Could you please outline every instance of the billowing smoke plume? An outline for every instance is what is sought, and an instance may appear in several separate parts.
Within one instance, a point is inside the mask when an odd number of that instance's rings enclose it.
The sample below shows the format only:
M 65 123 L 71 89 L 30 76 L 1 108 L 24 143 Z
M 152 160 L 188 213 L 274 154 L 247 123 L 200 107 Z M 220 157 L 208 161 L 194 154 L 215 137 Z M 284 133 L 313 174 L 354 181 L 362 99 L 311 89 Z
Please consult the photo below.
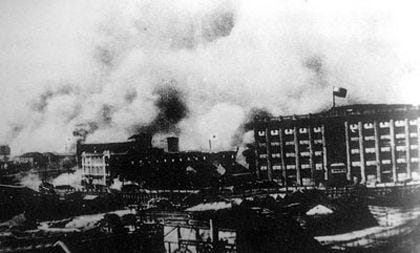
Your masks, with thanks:
M 1 38 L 0 70 L 1 100 L 0 142 L 10 143 L 14 154 L 29 151 L 62 151 L 73 132 L 91 142 L 122 141 L 139 131 L 146 131 L 165 135 L 176 134 L 180 136 L 180 146 L 184 149 L 208 149 L 210 139 L 213 149 L 226 149 L 243 142 L 252 110 L 262 108 L 273 115 L 314 112 L 330 107 L 332 86 L 346 87 L 349 92 L 348 98 L 336 103 L 420 103 L 415 88 L 420 80 L 419 39 L 413 37 L 420 19 L 412 5 L 378 1 L 371 2 L 369 6 L 362 0 L 337 1 L 301 0 L 269 0 L 265 2 L 226 0 L 171 1 L 157 0 L 126 1 L 106 0 L 76 1 L 55 3 L 0 1 L 0 7 L 6 15 L 0 16 Z M 83 125 L 88 127 L 83 134 L 77 128 Z
M 65 185 L 69 185 L 77 189 L 81 188 L 82 172 L 82 170 L 76 170 L 72 173 L 64 173 L 58 176 L 51 181 L 51 183 L 55 186 Z
M 156 108 L 157 106 L 158 113 L 152 122 L 145 126 L 141 126 L 135 131 L 139 132 L 155 134 L 156 133 L 178 133 L 179 129 L 178 130 L 177 124 L 184 118 L 188 115 L 188 109 L 186 105 L 184 95 L 177 89 L 175 81 L 168 84 L 164 84 L 156 89 L 154 92 L 158 97 L 155 103 Z
M 77 189 L 81 188 L 82 171 L 80 170 L 74 170 L 74 172 L 70 173 L 64 173 L 59 175 L 54 178 L 50 178 L 46 180 L 55 186 L 68 185 L 69 185 Z M 33 171 L 28 171 L 23 177 L 19 179 L 19 184 L 23 186 L 25 186 L 33 190 L 38 191 L 39 191 L 39 187 L 42 183 L 39 173 L 37 173 Z
M 20 185 L 25 186 L 33 190 L 38 191 L 39 191 L 39 186 L 40 186 L 42 182 L 38 174 L 32 172 L 28 172 L 25 176 L 20 179 Z

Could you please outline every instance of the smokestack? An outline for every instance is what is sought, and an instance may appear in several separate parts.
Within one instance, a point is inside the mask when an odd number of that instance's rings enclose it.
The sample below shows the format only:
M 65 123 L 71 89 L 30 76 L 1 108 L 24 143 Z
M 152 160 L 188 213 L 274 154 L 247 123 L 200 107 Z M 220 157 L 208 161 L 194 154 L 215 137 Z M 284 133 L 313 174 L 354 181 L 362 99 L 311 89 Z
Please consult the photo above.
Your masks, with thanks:
M 170 152 L 174 153 L 175 152 L 179 152 L 179 139 L 176 137 L 168 137 L 166 140 L 167 144 L 166 142 L 165 150 L 166 152 Z

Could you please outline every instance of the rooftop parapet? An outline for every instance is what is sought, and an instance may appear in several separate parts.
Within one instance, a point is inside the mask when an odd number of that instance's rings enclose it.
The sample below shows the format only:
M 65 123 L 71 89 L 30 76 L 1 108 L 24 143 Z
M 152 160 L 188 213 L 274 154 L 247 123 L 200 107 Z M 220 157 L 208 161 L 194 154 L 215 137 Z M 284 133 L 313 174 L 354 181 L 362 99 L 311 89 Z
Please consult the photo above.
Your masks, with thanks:
M 268 118 L 260 118 L 256 117 L 255 121 L 259 122 L 276 121 L 289 121 L 309 119 L 321 119 L 326 118 L 341 117 L 365 115 L 382 114 L 397 113 L 418 112 L 420 115 L 420 107 L 418 106 L 406 104 L 358 104 L 354 105 L 335 107 L 328 110 L 313 114 L 290 115 L 284 116 L 279 116 Z

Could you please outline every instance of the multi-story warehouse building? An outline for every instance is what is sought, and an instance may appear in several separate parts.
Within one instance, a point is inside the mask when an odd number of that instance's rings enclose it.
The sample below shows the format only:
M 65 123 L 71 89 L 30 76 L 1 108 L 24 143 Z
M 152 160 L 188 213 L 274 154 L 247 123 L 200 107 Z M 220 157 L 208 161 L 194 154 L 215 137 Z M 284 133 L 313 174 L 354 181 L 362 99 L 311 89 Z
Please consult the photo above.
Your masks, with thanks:
M 275 181 L 283 186 L 317 186 L 321 184 L 342 185 L 356 180 L 361 183 L 370 184 L 393 182 L 400 182 L 420 178 L 419 162 L 420 156 L 419 142 L 420 134 L 420 110 L 419 106 L 402 105 L 366 104 L 364 105 L 353 105 L 333 108 L 327 111 L 315 114 L 285 116 L 266 118 L 256 118 L 254 122 L 254 131 L 256 146 L 256 175 L 263 180 Z

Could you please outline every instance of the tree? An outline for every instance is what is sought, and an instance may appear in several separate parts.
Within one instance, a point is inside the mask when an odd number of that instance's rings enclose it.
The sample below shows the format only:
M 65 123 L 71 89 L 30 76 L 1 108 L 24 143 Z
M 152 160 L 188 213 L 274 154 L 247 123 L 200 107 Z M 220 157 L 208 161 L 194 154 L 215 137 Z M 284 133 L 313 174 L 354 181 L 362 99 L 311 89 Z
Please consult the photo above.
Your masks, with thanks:
M 125 226 L 130 226 L 130 228 L 134 227 L 135 228 L 137 220 L 136 216 L 135 215 L 130 213 L 130 214 L 123 215 L 121 219 L 122 220 L 122 224 Z
M 112 231 L 114 233 L 120 233 L 124 232 L 124 227 L 119 216 L 115 214 L 111 213 L 108 213 L 104 215 L 104 218 L 102 223 L 108 231 Z

